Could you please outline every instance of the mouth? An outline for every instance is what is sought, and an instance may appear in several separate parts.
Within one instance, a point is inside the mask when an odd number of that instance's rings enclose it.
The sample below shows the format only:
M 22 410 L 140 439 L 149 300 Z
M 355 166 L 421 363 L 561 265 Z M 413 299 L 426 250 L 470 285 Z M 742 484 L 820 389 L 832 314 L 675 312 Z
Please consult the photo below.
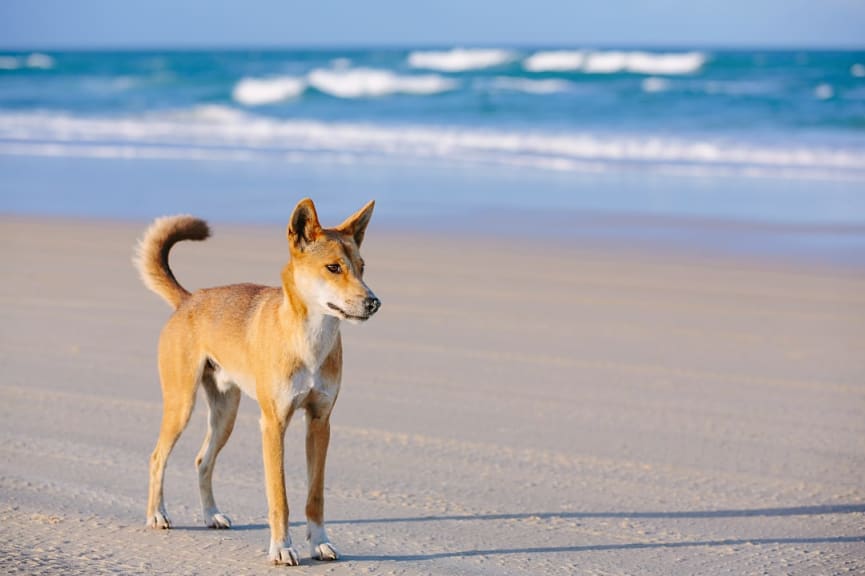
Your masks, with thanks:
M 345 311 L 339 307 L 332 303 L 328 302 L 327 305 L 329 308 L 339 313 L 344 319 L 349 320 L 364 321 L 368 320 L 371 316 L 358 316 L 350 314 Z

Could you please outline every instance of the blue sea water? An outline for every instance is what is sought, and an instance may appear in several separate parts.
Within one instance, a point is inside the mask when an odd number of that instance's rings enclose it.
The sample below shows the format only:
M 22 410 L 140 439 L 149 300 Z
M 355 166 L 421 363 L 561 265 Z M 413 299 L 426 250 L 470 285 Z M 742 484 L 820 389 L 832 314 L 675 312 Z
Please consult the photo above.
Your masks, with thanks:
M 639 166 L 760 173 L 865 178 L 865 52 L 667 51 L 450 49 L 444 50 L 398 50 L 0 53 L 0 141 L 8 151 L 39 143 L 125 146 L 123 154 L 183 155 L 186 148 L 216 156 L 271 155 L 312 152 L 359 156 L 435 157 L 566 170 L 593 170 Z
M 441 48 L 232 51 L 0 52 L 0 212 L 73 213 L 141 217 L 172 210 L 206 187 L 212 216 L 241 219 L 283 218 L 260 208 L 284 196 L 294 199 L 310 193 L 336 198 L 339 190 L 387 199 L 394 216 L 511 210 L 640 213 L 812 225 L 865 226 L 865 51 L 761 50 L 622 50 L 562 47 L 465 49 Z M 173 177 L 162 187 L 172 193 L 123 192 L 131 180 L 158 183 L 147 172 Z M 112 196 L 94 192 L 94 181 L 112 178 Z M 279 181 L 301 187 L 279 194 Z

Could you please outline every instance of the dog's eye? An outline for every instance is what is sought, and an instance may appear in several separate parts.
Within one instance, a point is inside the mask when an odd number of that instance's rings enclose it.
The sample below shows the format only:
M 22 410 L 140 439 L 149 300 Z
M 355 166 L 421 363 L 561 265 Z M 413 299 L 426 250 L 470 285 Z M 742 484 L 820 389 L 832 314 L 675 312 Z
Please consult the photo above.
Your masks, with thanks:
M 326 267 L 328 271 L 334 274 L 338 274 L 342 271 L 340 264 L 327 264 Z

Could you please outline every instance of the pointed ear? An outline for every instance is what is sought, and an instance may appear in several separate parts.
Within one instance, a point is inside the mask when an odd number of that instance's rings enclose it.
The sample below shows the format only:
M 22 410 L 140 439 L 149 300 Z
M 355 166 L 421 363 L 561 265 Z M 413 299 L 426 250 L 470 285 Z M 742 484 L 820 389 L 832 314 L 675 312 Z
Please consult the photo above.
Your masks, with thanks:
M 352 235 L 356 244 L 359 248 L 364 237 L 367 226 L 371 218 L 376 201 L 372 200 L 357 212 L 348 218 L 336 228 L 340 233 Z
M 313 201 L 309 198 L 305 198 L 298 203 L 293 212 L 288 225 L 287 232 L 288 241 L 291 246 L 301 251 L 320 234 L 321 228 Z

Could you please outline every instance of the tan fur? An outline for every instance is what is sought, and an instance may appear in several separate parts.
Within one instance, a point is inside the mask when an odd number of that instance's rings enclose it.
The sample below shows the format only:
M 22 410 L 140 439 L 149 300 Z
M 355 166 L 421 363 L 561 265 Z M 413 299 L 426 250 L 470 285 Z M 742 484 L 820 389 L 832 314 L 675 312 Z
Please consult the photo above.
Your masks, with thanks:
M 371 202 L 336 228 L 321 229 L 312 200 L 301 200 L 293 212 L 287 231 L 290 258 L 282 273 L 282 286 L 278 288 L 247 284 L 232 285 L 200 290 L 191 294 L 178 283 L 168 265 L 169 249 L 180 240 L 202 240 L 210 234 L 206 222 L 187 215 L 157 219 L 146 232 L 138 247 L 136 265 L 146 285 L 177 309 L 165 325 L 159 340 L 158 361 L 164 406 L 159 439 L 151 457 L 147 516 L 150 527 L 170 528 L 163 500 L 163 473 L 169 454 L 189 419 L 199 384 L 204 390 L 209 404 L 208 433 L 196 459 L 204 522 L 214 528 L 229 528 L 230 520 L 218 510 L 212 494 L 212 473 L 216 458 L 234 427 L 241 390 L 256 398 L 260 406 L 264 467 L 271 533 L 270 558 L 274 563 L 295 565 L 299 562 L 288 532 L 288 509 L 284 480 L 284 433 L 296 408 L 307 410 L 307 448 L 308 493 L 306 512 L 312 557 L 335 560 L 339 556 L 324 530 L 324 469 L 330 433 L 329 417 L 338 394 L 343 364 L 339 320 L 364 321 L 377 311 L 380 303 L 362 280 L 363 263 L 358 250 L 375 203 Z
M 137 248 L 135 262 L 141 277 L 147 287 L 161 296 L 176 309 L 180 301 L 190 294 L 175 279 L 168 265 L 168 254 L 173 245 L 182 240 L 204 240 L 210 236 L 209 226 L 203 221 L 187 215 L 159 218 L 149 227 Z

